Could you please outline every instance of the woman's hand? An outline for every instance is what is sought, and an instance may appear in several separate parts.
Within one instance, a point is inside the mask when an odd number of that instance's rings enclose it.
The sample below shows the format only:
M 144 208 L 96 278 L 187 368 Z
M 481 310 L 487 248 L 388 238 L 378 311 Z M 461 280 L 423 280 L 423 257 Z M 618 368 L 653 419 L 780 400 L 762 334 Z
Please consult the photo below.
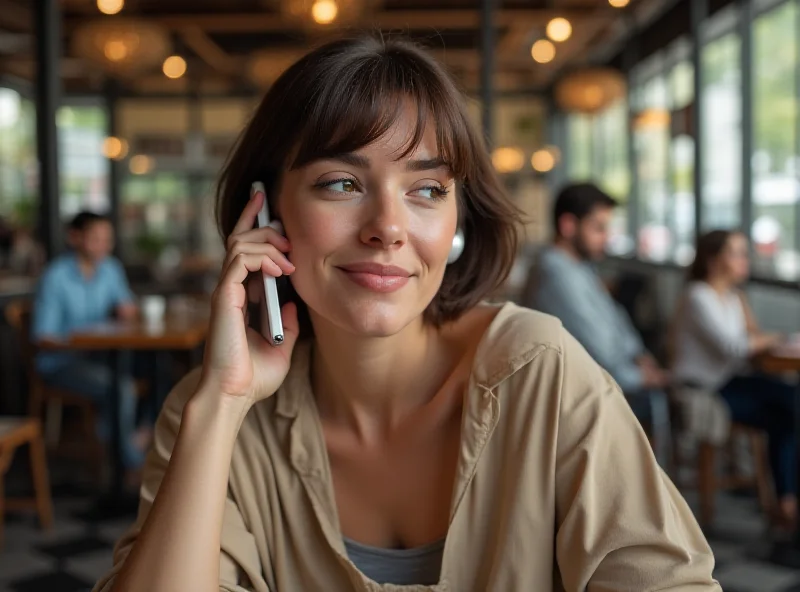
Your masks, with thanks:
M 257 192 L 249 201 L 227 242 L 227 253 L 218 285 L 213 294 L 209 333 L 205 350 L 200 388 L 198 392 L 235 399 L 248 405 L 272 395 L 283 381 L 289 369 L 292 351 L 298 335 L 297 311 L 293 303 L 282 306 L 282 317 L 285 335 L 284 342 L 274 347 L 256 330 L 247 326 L 247 309 L 249 300 L 263 303 L 263 283 L 260 273 L 254 275 L 250 286 L 246 286 L 249 273 L 261 272 L 276 277 L 294 272 L 294 267 L 284 254 L 290 250 L 290 242 L 273 228 L 252 228 L 265 197 L 263 193 Z

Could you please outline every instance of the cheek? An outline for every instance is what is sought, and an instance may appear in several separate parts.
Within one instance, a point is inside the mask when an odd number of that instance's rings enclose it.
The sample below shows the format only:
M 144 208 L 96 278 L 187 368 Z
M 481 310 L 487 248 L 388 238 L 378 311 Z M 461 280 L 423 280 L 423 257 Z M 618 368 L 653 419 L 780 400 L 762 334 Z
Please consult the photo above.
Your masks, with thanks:
M 444 266 L 448 255 L 451 249 L 456 229 L 455 223 L 428 220 L 421 223 L 413 225 L 409 233 L 409 239 L 418 255 L 429 267 Z

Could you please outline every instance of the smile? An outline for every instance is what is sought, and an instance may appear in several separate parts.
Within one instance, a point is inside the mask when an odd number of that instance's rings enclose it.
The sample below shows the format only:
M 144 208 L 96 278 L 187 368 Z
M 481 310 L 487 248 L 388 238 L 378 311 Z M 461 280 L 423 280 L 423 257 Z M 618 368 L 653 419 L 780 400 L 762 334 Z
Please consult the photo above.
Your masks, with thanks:
M 397 291 L 407 284 L 412 274 L 403 268 L 395 266 L 389 266 L 368 262 L 344 265 L 337 267 L 349 279 L 355 284 L 372 291 L 382 293 L 389 293 Z

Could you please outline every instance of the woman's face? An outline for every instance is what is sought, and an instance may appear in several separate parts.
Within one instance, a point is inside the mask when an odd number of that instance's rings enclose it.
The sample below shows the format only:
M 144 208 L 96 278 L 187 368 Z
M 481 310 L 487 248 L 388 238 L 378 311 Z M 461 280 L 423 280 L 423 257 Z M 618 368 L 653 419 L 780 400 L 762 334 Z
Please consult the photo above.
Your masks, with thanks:
M 737 233 L 730 236 L 722 252 L 719 257 L 719 269 L 732 283 L 737 284 L 745 282 L 749 275 L 749 255 L 747 239 L 742 235 Z
M 291 278 L 294 288 L 307 305 L 315 322 L 322 320 L 359 335 L 384 336 L 395 334 L 420 316 L 435 296 L 441 284 L 457 223 L 457 206 L 453 174 L 441 161 L 433 128 L 426 129 L 422 142 L 409 155 L 399 158 L 413 133 L 417 112 L 409 107 L 384 137 L 352 153 L 314 162 L 283 174 L 278 195 L 278 211 L 292 247 L 289 257 L 296 269 Z

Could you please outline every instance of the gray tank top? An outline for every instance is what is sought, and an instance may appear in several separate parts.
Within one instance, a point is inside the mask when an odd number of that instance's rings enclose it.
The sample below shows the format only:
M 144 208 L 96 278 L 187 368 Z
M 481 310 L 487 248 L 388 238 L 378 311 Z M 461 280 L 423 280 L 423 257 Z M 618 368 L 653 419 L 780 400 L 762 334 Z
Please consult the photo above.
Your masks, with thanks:
M 344 542 L 348 557 L 361 572 L 374 581 L 381 584 L 408 585 L 434 585 L 439 582 L 445 539 L 423 546 L 410 549 L 390 549 L 374 547 L 361 544 L 345 537 Z

